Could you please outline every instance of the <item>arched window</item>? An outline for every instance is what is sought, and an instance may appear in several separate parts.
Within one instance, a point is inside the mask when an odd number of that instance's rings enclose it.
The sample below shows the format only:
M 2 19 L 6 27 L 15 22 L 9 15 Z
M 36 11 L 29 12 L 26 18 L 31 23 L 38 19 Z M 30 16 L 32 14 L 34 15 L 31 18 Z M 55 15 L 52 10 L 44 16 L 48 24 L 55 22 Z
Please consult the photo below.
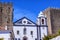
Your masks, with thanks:
M 23 40 L 28 40 L 26 36 L 25 37 L 24 35 Z
M 24 34 L 26 34 L 26 28 L 24 28 L 23 31 Z
M 17 30 L 17 34 L 19 35 L 19 30 Z
M 44 24 L 44 19 L 42 19 L 42 24 Z

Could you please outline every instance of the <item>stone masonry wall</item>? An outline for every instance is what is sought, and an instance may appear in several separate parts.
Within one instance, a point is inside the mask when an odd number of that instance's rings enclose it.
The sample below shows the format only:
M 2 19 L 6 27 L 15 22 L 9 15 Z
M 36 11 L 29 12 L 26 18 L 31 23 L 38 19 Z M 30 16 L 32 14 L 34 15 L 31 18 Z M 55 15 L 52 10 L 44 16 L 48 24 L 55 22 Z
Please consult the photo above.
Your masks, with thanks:
M 47 19 L 48 30 L 48 34 L 53 34 L 57 33 L 60 28 L 60 9 L 54 8 L 48 8 L 42 12 L 46 15 Z

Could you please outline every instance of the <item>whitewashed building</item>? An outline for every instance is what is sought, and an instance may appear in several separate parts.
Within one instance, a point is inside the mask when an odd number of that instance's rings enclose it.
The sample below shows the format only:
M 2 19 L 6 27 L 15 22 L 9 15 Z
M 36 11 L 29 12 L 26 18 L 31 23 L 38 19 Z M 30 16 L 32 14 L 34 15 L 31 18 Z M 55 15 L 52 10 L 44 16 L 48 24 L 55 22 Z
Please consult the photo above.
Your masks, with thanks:
M 24 18 L 17 20 L 14 24 L 13 29 L 15 37 L 15 40 L 37 40 L 37 25 L 33 22 L 27 18 L 26 17 L 22 17 Z
M 7 40 L 11 40 L 11 31 L 3 30 L 5 31 L 0 31 L 0 39 Z
M 46 16 L 42 13 L 44 12 L 40 12 L 37 19 L 38 31 L 38 40 L 43 40 L 44 36 L 47 36 L 48 32 L 47 20 Z
M 44 35 L 47 35 L 47 20 L 45 16 L 44 16 L 42 12 L 40 12 L 37 19 L 37 23 L 35 23 L 27 18 L 25 17 L 24 17 L 20 19 L 15 22 L 14 21 L 13 29 L 15 37 L 15 40 L 43 40 Z

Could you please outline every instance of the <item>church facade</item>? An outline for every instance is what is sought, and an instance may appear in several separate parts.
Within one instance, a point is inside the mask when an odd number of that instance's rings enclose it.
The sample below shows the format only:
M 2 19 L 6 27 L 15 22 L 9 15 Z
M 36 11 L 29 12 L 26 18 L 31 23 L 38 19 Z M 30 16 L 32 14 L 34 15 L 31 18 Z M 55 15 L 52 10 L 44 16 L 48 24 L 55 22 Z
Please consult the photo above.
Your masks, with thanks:
M 40 12 L 38 16 L 37 23 L 35 23 L 29 19 L 25 17 L 24 17 L 20 19 L 15 22 L 14 21 L 13 30 L 15 38 L 15 40 L 43 40 L 44 35 L 48 36 L 47 35 L 47 31 L 48 33 L 47 28 L 47 23 L 46 18 L 42 12 Z

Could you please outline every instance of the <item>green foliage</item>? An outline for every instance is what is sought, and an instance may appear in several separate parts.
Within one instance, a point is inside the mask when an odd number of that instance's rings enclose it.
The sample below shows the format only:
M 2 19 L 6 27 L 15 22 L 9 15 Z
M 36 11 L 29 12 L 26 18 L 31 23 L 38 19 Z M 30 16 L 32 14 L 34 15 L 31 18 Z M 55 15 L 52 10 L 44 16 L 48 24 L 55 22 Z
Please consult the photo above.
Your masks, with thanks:
M 46 36 L 42 39 L 45 40 L 49 40 L 49 38 L 50 37 Z
M 51 39 L 60 35 L 60 29 L 57 34 L 49 35 L 44 37 L 43 40 L 47 40 Z
M 60 35 L 60 30 L 58 30 L 58 34 Z
M 4 38 L 0 38 L 0 40 L 4 40 Z

